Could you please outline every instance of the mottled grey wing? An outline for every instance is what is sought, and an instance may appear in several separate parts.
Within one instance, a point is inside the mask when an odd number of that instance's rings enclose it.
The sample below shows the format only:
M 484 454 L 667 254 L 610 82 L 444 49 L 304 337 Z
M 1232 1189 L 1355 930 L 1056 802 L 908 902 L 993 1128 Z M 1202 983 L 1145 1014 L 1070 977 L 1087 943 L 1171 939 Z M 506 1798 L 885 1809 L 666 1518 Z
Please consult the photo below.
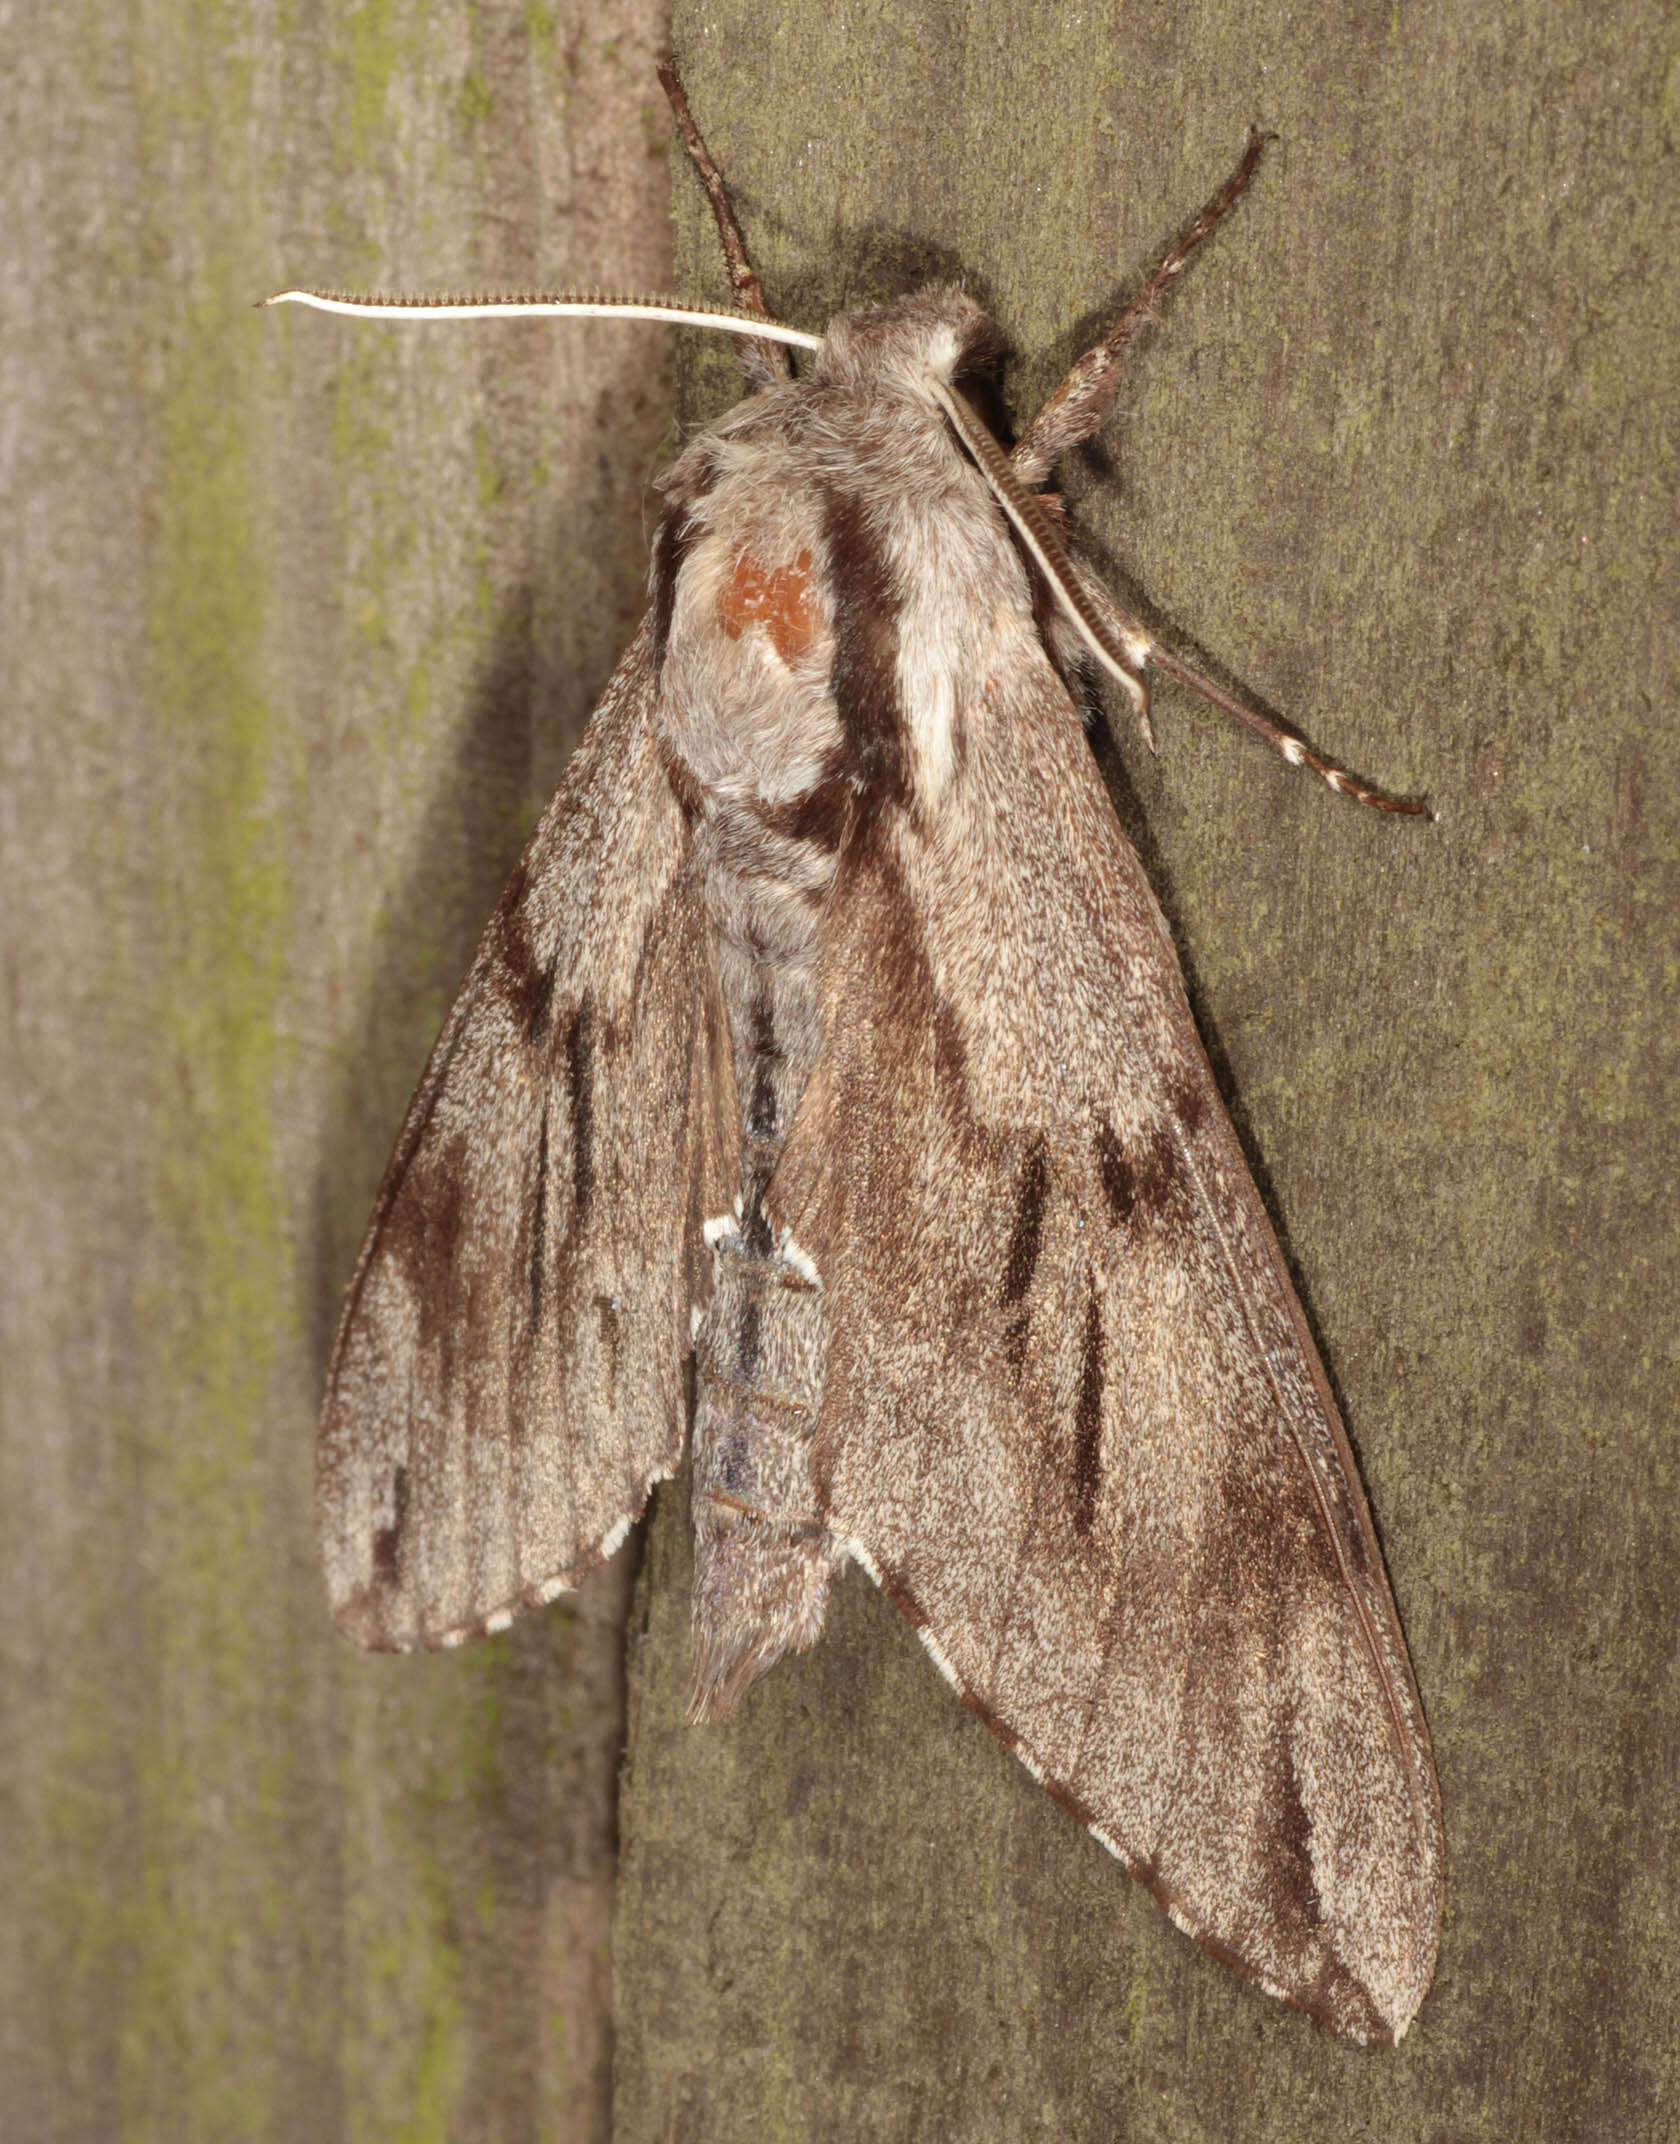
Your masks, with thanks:
M 681 1454 L 690 1303 L 708 1273 L 700 1223 L 728 1203 L 734 1116 L 724 1021 L 686 827 L 654 748 L 650 657 L 644 631 L 621 664 L 504 893 L 413 1100 L 375 1208 L 332 1356 L 318 1447 L 318 1513 L 334 1617 L 357 1642 L 378 1648 L 453 1644 L 555 1595 L 610 1552 Z
M 979 721 L 931 828 L 896 810 L 859 821 L 835 896 L 825 991 L 828 1042 L 773 1188 L 776 1215 L 817 1263 L 827 1294 L 832 1347 L 816 1444 L 828 1518 L 913 1621 L 948 1677 L 1054 1794 L 1217 1955 L 1342 2033 L 1378 2041 L 1403 2032 L 1433 1974 L 1442 1884 L 1438 1793 L 1416 1689 L 1346 1439 L 1276 1245 L 1211 1079 L 1161 915 L 1109 806 L 1071 707 L 1030 664 Z

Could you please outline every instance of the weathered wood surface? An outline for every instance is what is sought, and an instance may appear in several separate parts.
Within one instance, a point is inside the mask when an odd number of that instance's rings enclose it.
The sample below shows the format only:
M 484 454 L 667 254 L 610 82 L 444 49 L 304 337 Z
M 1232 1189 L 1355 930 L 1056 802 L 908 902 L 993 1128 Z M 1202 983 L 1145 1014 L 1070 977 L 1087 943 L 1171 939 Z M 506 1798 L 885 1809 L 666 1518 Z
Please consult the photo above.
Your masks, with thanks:
M 1124 744 L 1114 786 L 1178 934 L 1205 1034 L 1290 1251 L 1358 1449 L 1433 1730 L 1445 1800 L 1451 1898 L 1437 1983 L 1402 2049 L 1362 2055 L 1239 1985 L 1188 1943 L 953 1700 L 896 1614 L 856 1572 L 840 1583 L 826 1641 L 756 1690 L 734 1725 L 684 1730 L 687 1559 L 680 1483 L 662 1494 L 637 1603 L 617 1934 L 618 2134 L 629 2144 L 768 2139 L 1663 2139 L 1680 2125 L 1675 1463 L 1676 687 L 1680 75 L 1671 14 L 1650 0 L 1342 9 L 935 6 L 865 9 L 679 5 L 674 40 L 776 306 L 801 326 L 930 274 L 961 275 L 1015 338 L 1014 406 L 1026 410 L 1230 165 L 1252 120 L 1283 136 L 1244 207 L 1193 267 L 1135 360 L 1103 453 L 1071 472 L 1079 522 L 1169 626 L 1370 776 L 1434 794 L 1438 825 L 1395 824 L 1341 804 L 1169 690 L 1159 695 L 1160 760 Z M 717 287 L 716 249 L 697 193 L 677 192 L 679 282 Z M 726 360 L 707 357 L 687 385 L 691 418 L 730 398 Z
M 454 287 L 572 277 L 662 286 L 670 276 L 660 0 L 353 4 L 251 10 L 67 4 L 12 12 L 0 76 L 0 820 L 4 867 L 0 1167 L 0 2134 L 21 2144 L 271 2139 L 600 2138 L 608 2132 L 608 1976 L 625 1574 L 470 1656 L 400 1662 L 358 1658 L 329 1629 L 310 1519 L 313 1421 L 337 1303 L 405 1100 L 501 878 L 641 606 L 643 483 L 669 435 L 669 337 L 632 326 L 391 331 L 251 308 L 296 279 Z
M 1167 625 L 1375 777 L 1428 784 L 1443 813 L 1428 831 L 1364 818 L 1164 691 L 1160 762 L 1121 750 L 1116 798 L 1176 926 L 1199 1010 L 1347 1408 L 1429 1710 L 1446 1797 L 1451 1902 L 1438 1984 L 1402 2050 L 1363 2057 L 1240 1988 L 1189 1946 L 952 1701 L 893 1612 L 851 1576 L 822 1647 L 766 1682 L 733 1727 L 682 1730 L 686 1559 L 679 1493 L 661 1496 L 634 1631 L 615 1972 L 622 2137 L 1665 2138 L 1676 2122 L 1675 1222 L 1676 348 L 1680 62 L 1660 7 L 1373 10 L 767 9 L 732 1 L 680 14 L 677 45 L 777 305 L 802 324 L 930 274 L 963 274 L 1014 335 L 1025 409 L 1262 121 L 1286 139 L 1137 358 L 1104 452 L 1070 473 L 1081 524 Z M 500 877 L 639 604 L 642 485 L 663 433 L 663 340 L 630 327 L 411 337 L 247 310 L 279 281 L 664 280 L 665 125 L 651 81 L 652 9 L 325 7 L 302 18 L 73 5 L 11 24 L 0 162 L 0 869 L 0 1168 L 0 2134 L 41 2140 L 604 2135 L 604 1971 L 619 1686 L 613 1590 L 447 1661 L 360 1661 L 326 1630 L 308 1511 L 312 1418 L 338 1294 L 401 1106 Z M 682 187 L 679 283 L 716 283 L 710 227 Z M 730 398 L 728 358 L 694 359 L 691 417 Z

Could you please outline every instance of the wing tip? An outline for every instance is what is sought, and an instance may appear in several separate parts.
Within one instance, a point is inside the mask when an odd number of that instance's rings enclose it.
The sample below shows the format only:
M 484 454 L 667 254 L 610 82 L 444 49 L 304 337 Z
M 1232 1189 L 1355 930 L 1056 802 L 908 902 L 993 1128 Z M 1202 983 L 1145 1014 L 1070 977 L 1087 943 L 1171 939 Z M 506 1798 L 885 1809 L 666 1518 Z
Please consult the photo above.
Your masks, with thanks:
M 847 1551 L 909 1620 L 940 1674 L 1045 1792 L 1154 1897 L 1174 1926 L 1238 1978 L 1301 2013 L 1337 2037 L 1367 2048 L 1396 2046 L 1405 2037 L 1433 1980 L 1437 1955 L 1440 1911 L 1438 1886 L 1432 1889 L 1413 1970 L 1399 1973 L 1381 1995 L 1332 1949 L 1328 1930 L 1324 1931 L 1324 1949 L 1314 1976 L 1294 1984 L 1280 1982 L 1201 1921 L 1152 1859 L 1130 1853 L 1073 1786 L 1056 1778 L 1025 1740 L 969 1687 L 932 1632 L 929 1619 L 898 1573 L 884 1570 L 859 1540 L 841 1535 Z

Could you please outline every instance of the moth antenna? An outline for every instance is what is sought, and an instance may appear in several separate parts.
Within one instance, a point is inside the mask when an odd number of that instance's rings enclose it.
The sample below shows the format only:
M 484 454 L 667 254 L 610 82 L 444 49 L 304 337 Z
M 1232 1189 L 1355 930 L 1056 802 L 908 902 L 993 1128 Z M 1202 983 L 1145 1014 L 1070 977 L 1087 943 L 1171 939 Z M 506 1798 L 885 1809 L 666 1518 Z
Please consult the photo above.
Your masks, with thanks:
M 1060 454 L 1093 435 L 1106 420 L 1118 388 L 1120 355 L 1142 326 L 1155 319 L 1154 304 L 1183 269 L 1193 251 L 1211 234 L 1250 185 L 1263 150 L 1279 136 L 1251 128 L 1241 163 L 1227 184 L 1207 203 L 1186 232 L 1169 250 L 1099 343 L 1081 356 L 1033 419 L 1012 453 L 1016 472 L 1026 484 L 1041 483 Z
M 1147 744 L 1154 750 L 1146 669 L 1156 669 L 1244 724 L 1294 766 L 1309 768 L 1337 792 L 1377 810 L 1406 815 L 1432 816 L 1423 800 L 1396 798 L 1362 783 L 1345 769 L 1315 753 L 1298 737 L 1171 653 L 1120 608 L 1106 589 L 1075 562 L 1052 516 L 1021 481 L 1015 464 L 972 409 L 953 390 L 934 380 L 932 390 L 1066 614 L 1104 669 L 1125 687 Z
M 470 320 L 525 317 L 643 318 L 703 328 L 814 351 L 821 347 L 821 338 L 783 325 L 765 316 L 700 305 L 668 295 L 621 295 L 595 292 L 509 293 L 478 296 L 360 293 L 315 289 L 288 289 L 258 302 L 262 305 L 296 304 L 324 312 L 361 318 L 400 320 Z
M 752 267 L 723 179 L 692 116 L 686 93 L 672 61 L 660 60 L 656 71 L 682 142 L 705 190 L 713 212 L 737 308 L 743 313 L 767 320 L 771 319 L 759 278 Z M 780 385 L 792 376 L 791 361 L 782 348 L 748 341 L 739 353 L 742 369 L 752 386 Z

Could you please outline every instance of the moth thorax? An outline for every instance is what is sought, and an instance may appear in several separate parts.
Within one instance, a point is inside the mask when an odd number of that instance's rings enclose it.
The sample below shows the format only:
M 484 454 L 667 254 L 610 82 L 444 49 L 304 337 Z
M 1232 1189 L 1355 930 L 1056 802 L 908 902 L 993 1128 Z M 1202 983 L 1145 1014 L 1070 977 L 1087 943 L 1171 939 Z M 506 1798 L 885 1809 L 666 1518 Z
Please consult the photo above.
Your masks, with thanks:
M 768 458 L 768 442 L 734 442 L 706 466 L 706 485 L 682 510 L 680 552 L 670 563 L 670 625 L 665 657 L 663 721 L 678 729 L 672 740 L 707 786 L 751 787 L 782 799 L 805 787 L 822 722 L 834 650 L 820 502 L 806 485 L 791 479 L 786 459 Z

